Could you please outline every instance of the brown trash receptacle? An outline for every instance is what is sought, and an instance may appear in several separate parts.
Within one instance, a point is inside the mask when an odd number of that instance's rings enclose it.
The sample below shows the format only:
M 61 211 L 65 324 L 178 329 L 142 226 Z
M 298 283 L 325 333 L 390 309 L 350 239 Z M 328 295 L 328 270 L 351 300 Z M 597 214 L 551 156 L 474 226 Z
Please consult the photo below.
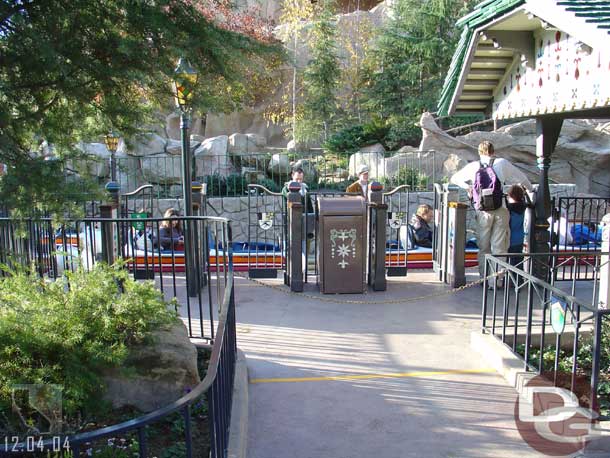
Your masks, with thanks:
M 321 293 L 363 293 L 365 286 L 366 230 L 366 203 L 362 197 L 328 197 L 330 198 L 318 198 L 319 212 L 318 250 L 317 257 Z

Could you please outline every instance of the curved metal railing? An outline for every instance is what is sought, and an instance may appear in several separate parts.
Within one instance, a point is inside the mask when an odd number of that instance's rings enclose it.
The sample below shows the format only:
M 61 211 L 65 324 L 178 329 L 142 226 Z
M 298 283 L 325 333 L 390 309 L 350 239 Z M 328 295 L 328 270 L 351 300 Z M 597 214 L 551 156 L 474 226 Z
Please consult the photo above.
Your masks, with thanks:
M 224 457 L 227 450 L 236 356 L 236 346 L 234 281 L 230 256 L 229 222 L 226 218 L 208 217 L 177 217 L 186 222 L 192 221 L 207 224 L 213 223 L 222 226 L 221 241 L 217 238 L 205 246 L 209 255 L 212 246 L 217 250 L 222 247 L 224 253 L 222 266 L 216 260 L 216 273 L 213 284 L 208 263 L 207 268 L 207 288 L 210 301 L 210 314 L 214 313 L 211 306 L 212 296 L 212 289 L 216 289 L 216 296 L 220 304 L 216 328 L 208 339 L 212 343 L 210 359 L 204 379 L 189 392 L 176 401 L 154 411 L 120 423 L 95 430 L 71 435 L 60 435 L 44 441 L 35 441 L 35 450 L 31 441 L 0 444 L 0 456 L 10 456 L 14 453 L 49 452 L 60 452 L 66 450 L 58 450 L 58 444 L 69 444 L 72 457 L 77 457 L 92 444 L 104 439 L 133 434 L 137 437 L 138 456 L 146 458 L 149 441 L 146 430 L 149 426 L 160 422 L 177 413 L 181 414 L 184 424 L 183 432 L 174 436 L 176 442 L 184 441 L 186 456 L 190 458 L 193 454 L 193 438 L 192 409 L 194 405 L 203 399 L 208 408 L 210 447 L 212 458 Z M 133 223 L 133 219 L 128 218 L 108 219 L 84 219 L 83 222 L 120 225 Z M 0 217 L 0 248 L 5 250 L 6 232 L 4 227 L 11 225 L 11 219 Z M 149 218 L 140 221 L 158 223 L 164 218 Z M 29 232 L 30 240 L 34 235 L 39 232 Z M 36 246 L 29 240 L 26 245 Z M 48 234 L 43 234 L 46 238 L 48 246 Z M 213 327 L 213 317 L 209 316 Z M 33 252 L 30 257 L 36 258 Z

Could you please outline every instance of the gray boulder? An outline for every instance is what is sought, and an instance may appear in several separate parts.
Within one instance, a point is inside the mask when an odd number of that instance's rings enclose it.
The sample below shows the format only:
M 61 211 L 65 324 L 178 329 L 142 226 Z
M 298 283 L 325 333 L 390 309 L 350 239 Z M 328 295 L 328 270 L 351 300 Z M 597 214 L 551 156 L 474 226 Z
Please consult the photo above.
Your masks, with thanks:
M 260 152 L 266 147 L 267 143 L 265 137 L 257 134 L 250 133 L 248 134 L 235 133 L 229 136 L 228 145 L 228 149 L 229 153 L 237 153 Z
M 277 153 L 272 155 L 271 159 L 268 166 L 268 172 L 273 176 L 287 176 L 291 173 L 291 168 L 290 161 L 287 153 Z
M 304 179 L 305 183 L 317 183 L 319 178 L 319 174 L 318 169 L 314 161 L 310 159 L 298 159 L 292 166 L 293 170 L 297 168 L 302 168 L 304 172 Z
M 166 139 L 154 133 L 150 133 L 144 134 L 138 136 L 129 143 L 131 144 L 120 143 L 117 151 L 121 151 L 134 156 L 144 156 L 153 155 L 166 152 Z
M 264 151 L 267 144 L 266 139 L 262 136 L 253 133 L 245 134 L 235 133 L 229 136 L 228 145 L 228 151 L 231 156 L 239 161 L 240 165 L 248 167 L 253 167 L 264 171 L 268 163 L 268 158 Z
M 108 371 L 103 378 L 107 388 L 103 398 L 112 403 L 113 408 L 120 408 L 126 406 L 132 406 L 144 412 L 148 412 L 164 406 L 178 399 L 201 382 L 197 367 L 197 350 L 188 338 L 185 326 L 180 322 L 172 326 L 152 333 L 152 343 L 139 345 L 131 350 L 125 366 L 128 370 L 119 368 Z
M 182 180 L 182 174 L 181 157 L 172 154 L 162 153 L 162 154 L 140 157 L 140 166 L 142 175 L 144 182 L 154 184 L 179 184 Z
M 420 150 L 436 150 L 437 176 L 449 176 L 468 162 L 478 159 L 477 147 L 482 140 L 490 140 L 496 148 L 496 154 L 509 160 L 526 173 L 532 183 L 537 183 L 539 176 L 536 158 L 536 127 L 533 119 L 502 127 L 495 132 L 474 132 L 464 136 L 452 137 L 439 128 L 430 114 L 424 114 L 421 119 L 423 137 Z M 603 124 L 595 123 L 590 121 L 566 120 L 563 124 L 557 146 L 551 158 L 551 166 L 548 174 L 551 182 L 576 184 L 580 192 L 604 196 L 609 195 L 610 183 L 610 135 Z
M 348 168 L 350 177 L 356 177 L 358 168 L 363 164 L 368 166 L 369 170 L 369 180 L 377 179 L 378 180 L 385 177 L 385 163 L 384 154 L 381 152 L 365 152 L 361 151 L 350 155 Z
M 217 174 L 223 176 L 227 176 L 232 172 L 233 168 L 227 151 L 228 147 L 228 138 L 226 135 L 205 139 L 194 153 L 197 163 L 198 175 L 208 175 Z
M 385 159 L 384 170 L 384 176 L 387 178 L 393 178 L 397 177 L 401 169 L 409 168 L 414 169 L 421 167 L 423 168 L 428 164 L 432 164 L 432 155 L 435 153 L 425 152 L 411 149 L 414 147 L 408 147 L 408 149 L 403 148 L 398 153 Z M 433 170 L 429 170 L 431 176 Z M 426 172 L 426 170 L 422 170 L 422 172 Z
M 105 178 L 110 176 L 109 161 L 111 154 L 103 143 L 80 143 L 77 148 L 86 156 L 84 158 L 75 160 L 69 164 L 69 168 L 81 175 L 91 176 Z

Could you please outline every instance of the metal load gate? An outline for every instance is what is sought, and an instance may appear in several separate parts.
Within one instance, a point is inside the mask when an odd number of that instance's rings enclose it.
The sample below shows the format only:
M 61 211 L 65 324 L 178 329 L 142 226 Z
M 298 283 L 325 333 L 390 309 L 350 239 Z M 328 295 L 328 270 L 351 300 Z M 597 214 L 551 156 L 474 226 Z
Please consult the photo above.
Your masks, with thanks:
M 287 231 L 286 200 L 282 194 L 273 192 L 261 185 L 255 184 L 248 184 L 248 238 L 246 242 L 237 242 L 233 244 L 234 259 L 236 263 L 243 257 L 247 257 L 246 262 L 248 270 L 249 278 L 276 278 L 278 271 L 282 271 L 286 281 L 287 245 Z
M 467 203 L 467 199 L 457 186 L 446 184 L 435 184 L 434 203 L 434 228 L 432 249 L 433 263 L 433 269 L 438 275 L 439 280 L 454 287 L 465 285 L 465 266 L 477 265 L 471 261 L 467 262 L 467 256 L 472 254 L 466 252 L 467 248 L 468 218 L 471 208 Z
M 388 192 L 383 193 L 383 200 L 387 208 L 386 245 L 385 264 L 388 276 L 407 276 L 409 250 L 415 249 L 413 239 L 413 231 L 412 227 L 409 223 L 409 218 L 412 213 L 410 203 L 410 185 L 401 185 Z
M 331 202 L 345 197 L 358 197 L 358 194 L 343 192 L 316 192 L 300 195 L 298 185 L 293 191 L 289 192 L 287 212 L 287 274 L 286 283 L 290 285 L 292 291 L 303 291 L 303 284 L 308 282 L 312 274 L 318 286 L 322 285 L 321 277 L 323 273 L 320 264 L 327 257 L 322 255 L 324 247 L 320 244 L 328 242 L 332 244 L 332 231 L 322 234 L 322 224 L 333 225 L 341 218 L 354 216 L 342 206 Z M 362 232 L 354 228 L 354 237 L 360 232 L 364 238 L 363 253 L 356 247 L 358 243 L 354 239 L 350 245 L 355 253 L 359 252 L 363 254 L 363 281 L 368 282 L 374 291 L 385 290 L 385 255 L 387 216 L 382 194 L 382 186 L 378 183 L 371 183 L 371 200 L 366 207 Z M 333 208 L 330 213 L 320 214 L 323 202 L 329 208 Z M 352 207 L 353 200 L 345 203 L 346 207 Z M 345 231 L 339 229 L 336 233 Z M 376 247 L 382 247 L 379 252 Z M 329 288 L 324 287 L 324 293 Z M 331 238 L 326 240 L 329 233 Z M 331 216 L 340 214 L 344 216 Z

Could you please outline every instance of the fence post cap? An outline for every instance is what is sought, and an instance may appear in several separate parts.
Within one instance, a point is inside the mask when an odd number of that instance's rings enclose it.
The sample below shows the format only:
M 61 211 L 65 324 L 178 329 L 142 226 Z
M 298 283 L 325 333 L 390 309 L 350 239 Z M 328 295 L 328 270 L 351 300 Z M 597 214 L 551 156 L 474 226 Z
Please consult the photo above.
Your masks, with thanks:
M 295 181 L 291 181 L 288 185 L 288 190 L 291 192 L 300 192 L 301 190 L 301 185 L 300 183 Z
M 379 182 L 375 181 L 371 183 L 370 188 L 371 191 L 378 192 L 383 190 L 383 184 Z

